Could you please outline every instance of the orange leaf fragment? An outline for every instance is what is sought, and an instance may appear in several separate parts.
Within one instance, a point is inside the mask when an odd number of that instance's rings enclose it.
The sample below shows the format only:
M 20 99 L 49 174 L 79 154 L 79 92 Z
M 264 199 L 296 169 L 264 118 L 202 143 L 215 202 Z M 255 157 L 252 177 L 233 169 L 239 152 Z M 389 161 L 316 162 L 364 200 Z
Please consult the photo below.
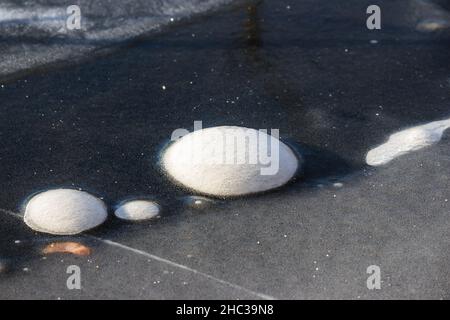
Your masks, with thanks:
M 48 245 L 44 248 L 42 252 L 45 254 L 62 253 L 68 253 L 80 256 L 86 256 L 91 254 L 91 250 L 89 247 L 85 246 L 82 244 L 74 242 L 59 242 L 55 243 L 52 243 Z

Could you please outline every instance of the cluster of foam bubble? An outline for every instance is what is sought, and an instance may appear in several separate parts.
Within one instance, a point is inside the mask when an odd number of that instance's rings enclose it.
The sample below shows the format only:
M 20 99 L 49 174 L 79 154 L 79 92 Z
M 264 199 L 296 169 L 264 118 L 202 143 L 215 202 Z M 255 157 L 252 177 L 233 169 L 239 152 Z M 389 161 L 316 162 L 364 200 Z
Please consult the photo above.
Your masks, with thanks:
M 267 191 L 282 186 L 292 179 L 301 164 L 298 158 L 290 148 L 272 136 L 265 137 L 271 146 L 277 146 L 277 150 L 252 146 L 252 141 L 259 143 L 262 139 L 246 140 L 249 136 L 256 136 L 266 134 L 249 128 L 224 126 L 199 130 L 188 134 L 170 145 L 164 152 L 162 158 L 162 166 L 170 177 L 183 186 L 198 193 L 220 197 L 239 196 Z M 62 235 L 76 234 L 93 228 L 104 222 L 107 217 L 107 207 L 101 200 L 85 192 L 69 189 L 57 189 L 43 192 L 31 198 L 26 207 L 24 217 L 25 223 L 36 231 Z M 387 142 L 369 151 L 366 157 L 367 164 L 374 166 L 383 165 L 402 155 L 431 145 L 440 141 L 445 130 L 450 127 L 450 118 L 410 128 L 391 135 Z M 119 204 L 114 213 L 120 219 L 135 221 L 152 219 L 159 217 L 161 209 L 157 202 L 146 200 L 132 200 Z M 261 151 L 278 154 L 278 168 L 269 175 L 260 174 L 266 165 L 258 162 L 248 163 L 249 158 L 259 159 Z M 210 199 L 199 196 L 189 196 L 184 201 L 191 208 L 204 208 L 209 206 Z M 238 158 L 240 153 L 248 161 L 232 163 L 218 161 L 228 154 L 233 158 Z M 202 161 L 193 161 L 196 155 Z M 229 145 L 223 141 L 233 141 Z M 240 140 L 247 143 L 235 143 Z
M 55 189 L 43 192 L 36 195 L 29 200 L 26 206 L 24 216 L 24 222 L 33 230 L 40 232 L 58 235 L 74 235 L 89 230 L 98 226 L 104 222 L 108 216 L 107 212 L 107 208 L 103 201 L 86 192 L 70 189 Z M 160 208 L 158 203 L 144 200 L 134 200 L 123 203 L 116 209 L 115 214 L 118 218 L 135 221 L 152 219 L 159 216 Z
M 184 186 L 199 193 L 208 194 L 216 196 L 238 196 L 265 191 L 279 187 L 288 182 L 295 174 L 300 164 L 296 156 L 290 148 L 271 135 L 251 129 L 240 127 L 216 127 L 201 130 L 188 134 L 168 147 L 163 156 L 163 166 L 169 175 Z M 107 217 L 107 207 L 101 200 L 86 192 L 69 189 L 56 189 L 40 193 L 31 198 L 25 207 L 24 221 L 28 226 L 37 231 L 59 235 L 73 235 L 94 228 L 104 222 Z M 132 200 L 121 203 L 114 212 L 115 216 L 121 219 L 135 221 L 152 219 L 159 217 L 161 209 L 157 202 L 146 200 Z M 242 152 L 248 159 L 252 158 L 250 153 L 254 153 L 255 159 L 260 159 L 258 152 L 268 152 L 272 154 L 277 154 L 277 165 L 276 170 L 267 175 L 262 174 L 267 164 L 246 162 L 232 164 L 215 162 L 217 148 L 222 138 L 232 138 L 232 145 L 223 145 L 223 152 L 236 157 Z M 189 196 L 184 201 L 187 206 L 198 209 L 204 209 L 210 206 L 211 200 L 198 196 Z M 272 147 L 267 148 L 255 147 L 252 143 L 260 143 L 262 139 L 250 140 L 246 143 L 234 143 L 236 139 L 243 141 L 247 138 L 249 133 L 255 136 L 263 135 Z M 190 161 L 191 157 L 198 150 L 191 147 L 201 145 L 203 161 L 198 163 Z

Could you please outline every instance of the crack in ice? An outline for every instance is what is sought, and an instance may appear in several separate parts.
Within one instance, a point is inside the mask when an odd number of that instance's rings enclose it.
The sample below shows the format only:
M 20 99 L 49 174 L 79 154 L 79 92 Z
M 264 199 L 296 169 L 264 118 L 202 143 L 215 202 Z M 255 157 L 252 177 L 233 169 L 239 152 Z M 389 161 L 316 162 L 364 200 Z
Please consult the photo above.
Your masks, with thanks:
M 257 292 L 238 285 L 215 277 L 211 275 L 172 261 L 152 254 L 145 251 L 134 248 L 117 242 L 90 235 L 83 235 L 84 237 L 92 239 L 106 244 L 115 247 L 134 253 L 145 257 L 171 266 L 186 271 L 190 272 L 226 286 L 242 291 L 246 293 L 257 297 L 264 300 L 273 300 L 277 299 L 272 296 Z M 19 219 L 24 219 L 21 215 L 12 211 L 0 208 L 0 211 Z

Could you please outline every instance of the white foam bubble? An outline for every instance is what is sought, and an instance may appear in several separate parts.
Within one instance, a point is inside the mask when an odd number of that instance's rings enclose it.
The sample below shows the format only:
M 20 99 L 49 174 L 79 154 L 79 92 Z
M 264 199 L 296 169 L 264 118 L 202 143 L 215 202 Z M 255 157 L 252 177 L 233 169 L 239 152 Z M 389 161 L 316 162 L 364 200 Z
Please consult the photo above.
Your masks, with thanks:
M 163 166 L 167 173 L 179 183 L 192 190 L 205 194 L 224 197 L 229 196 L 236 196 L 266 191 L 284 185 L 294 176 L 299 166 L 299 162 L 296 156 L 290 148 L 276 138 L 258 130 L 241 127 L 220 126 L 195 131 L 186 135 L 171 145 L 164 153 L 162 159 Z M 268 154 L 272 157 L 269 161 L 258 161 Z M 266 143 L 260 143 L 264 138 Z
M 24 220 L 27 225 L 34 230 L 41 232 L 59 235 L 70 235 L 77 234 L 97 226 L 104 222 L 107 216 L 107 210 L 105 204 L 99 199 L 86 192 L 69 189 L 56 189 L 40 193 L 36 195 L 27 203 L 24 216 Z
M 120 206 L 115 210 L 115 214 L 118 218 L 126 220 L 132 220 L 134 221 L 151 219 L 159 216 L 160 210 L 160 206 L 155 202 L 144 200 L 132 200 L 134 201 L 129 201 L 125 203 Z
M 394 159 L 403 155 L 423 148 L 439 142 L 445 130 L 450 127 L 450 119 L 445 120 L 435 121 L 427 124 L 409 128 L 391 135 L 387 142 L 369 151 L 366 157 L 366 164 L 373 166 L 380 166 L 388 163 Z

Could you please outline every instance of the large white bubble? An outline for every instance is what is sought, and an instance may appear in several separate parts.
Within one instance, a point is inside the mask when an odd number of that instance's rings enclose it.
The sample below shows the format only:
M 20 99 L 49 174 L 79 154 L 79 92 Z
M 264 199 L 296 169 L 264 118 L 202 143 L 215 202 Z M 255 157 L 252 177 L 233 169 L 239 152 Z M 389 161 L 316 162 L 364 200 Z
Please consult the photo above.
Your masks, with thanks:
M 221 126 L 194 131 L 184 136 L 167 148 L 162 157 L 162 165 L 168 175 L 185 187 L 200 193 L 223 197 L 249 194 L 266 191 L 284 185 L 296 174 L 300 161 L 291 149 L 275 137 L 261 131 L 242 127 L 228 126 Z
M 24 216 L 24 220 L 27 225 L 34 230 L 41 232 L 59 235 L 73 235 L 95 227 L 103 223 L 107 217 L 107 210 L 105 204 L 99 199 L 86 192 L 69 189 L 56 189 L 40 193 L 31 198 L 26 207 Z

